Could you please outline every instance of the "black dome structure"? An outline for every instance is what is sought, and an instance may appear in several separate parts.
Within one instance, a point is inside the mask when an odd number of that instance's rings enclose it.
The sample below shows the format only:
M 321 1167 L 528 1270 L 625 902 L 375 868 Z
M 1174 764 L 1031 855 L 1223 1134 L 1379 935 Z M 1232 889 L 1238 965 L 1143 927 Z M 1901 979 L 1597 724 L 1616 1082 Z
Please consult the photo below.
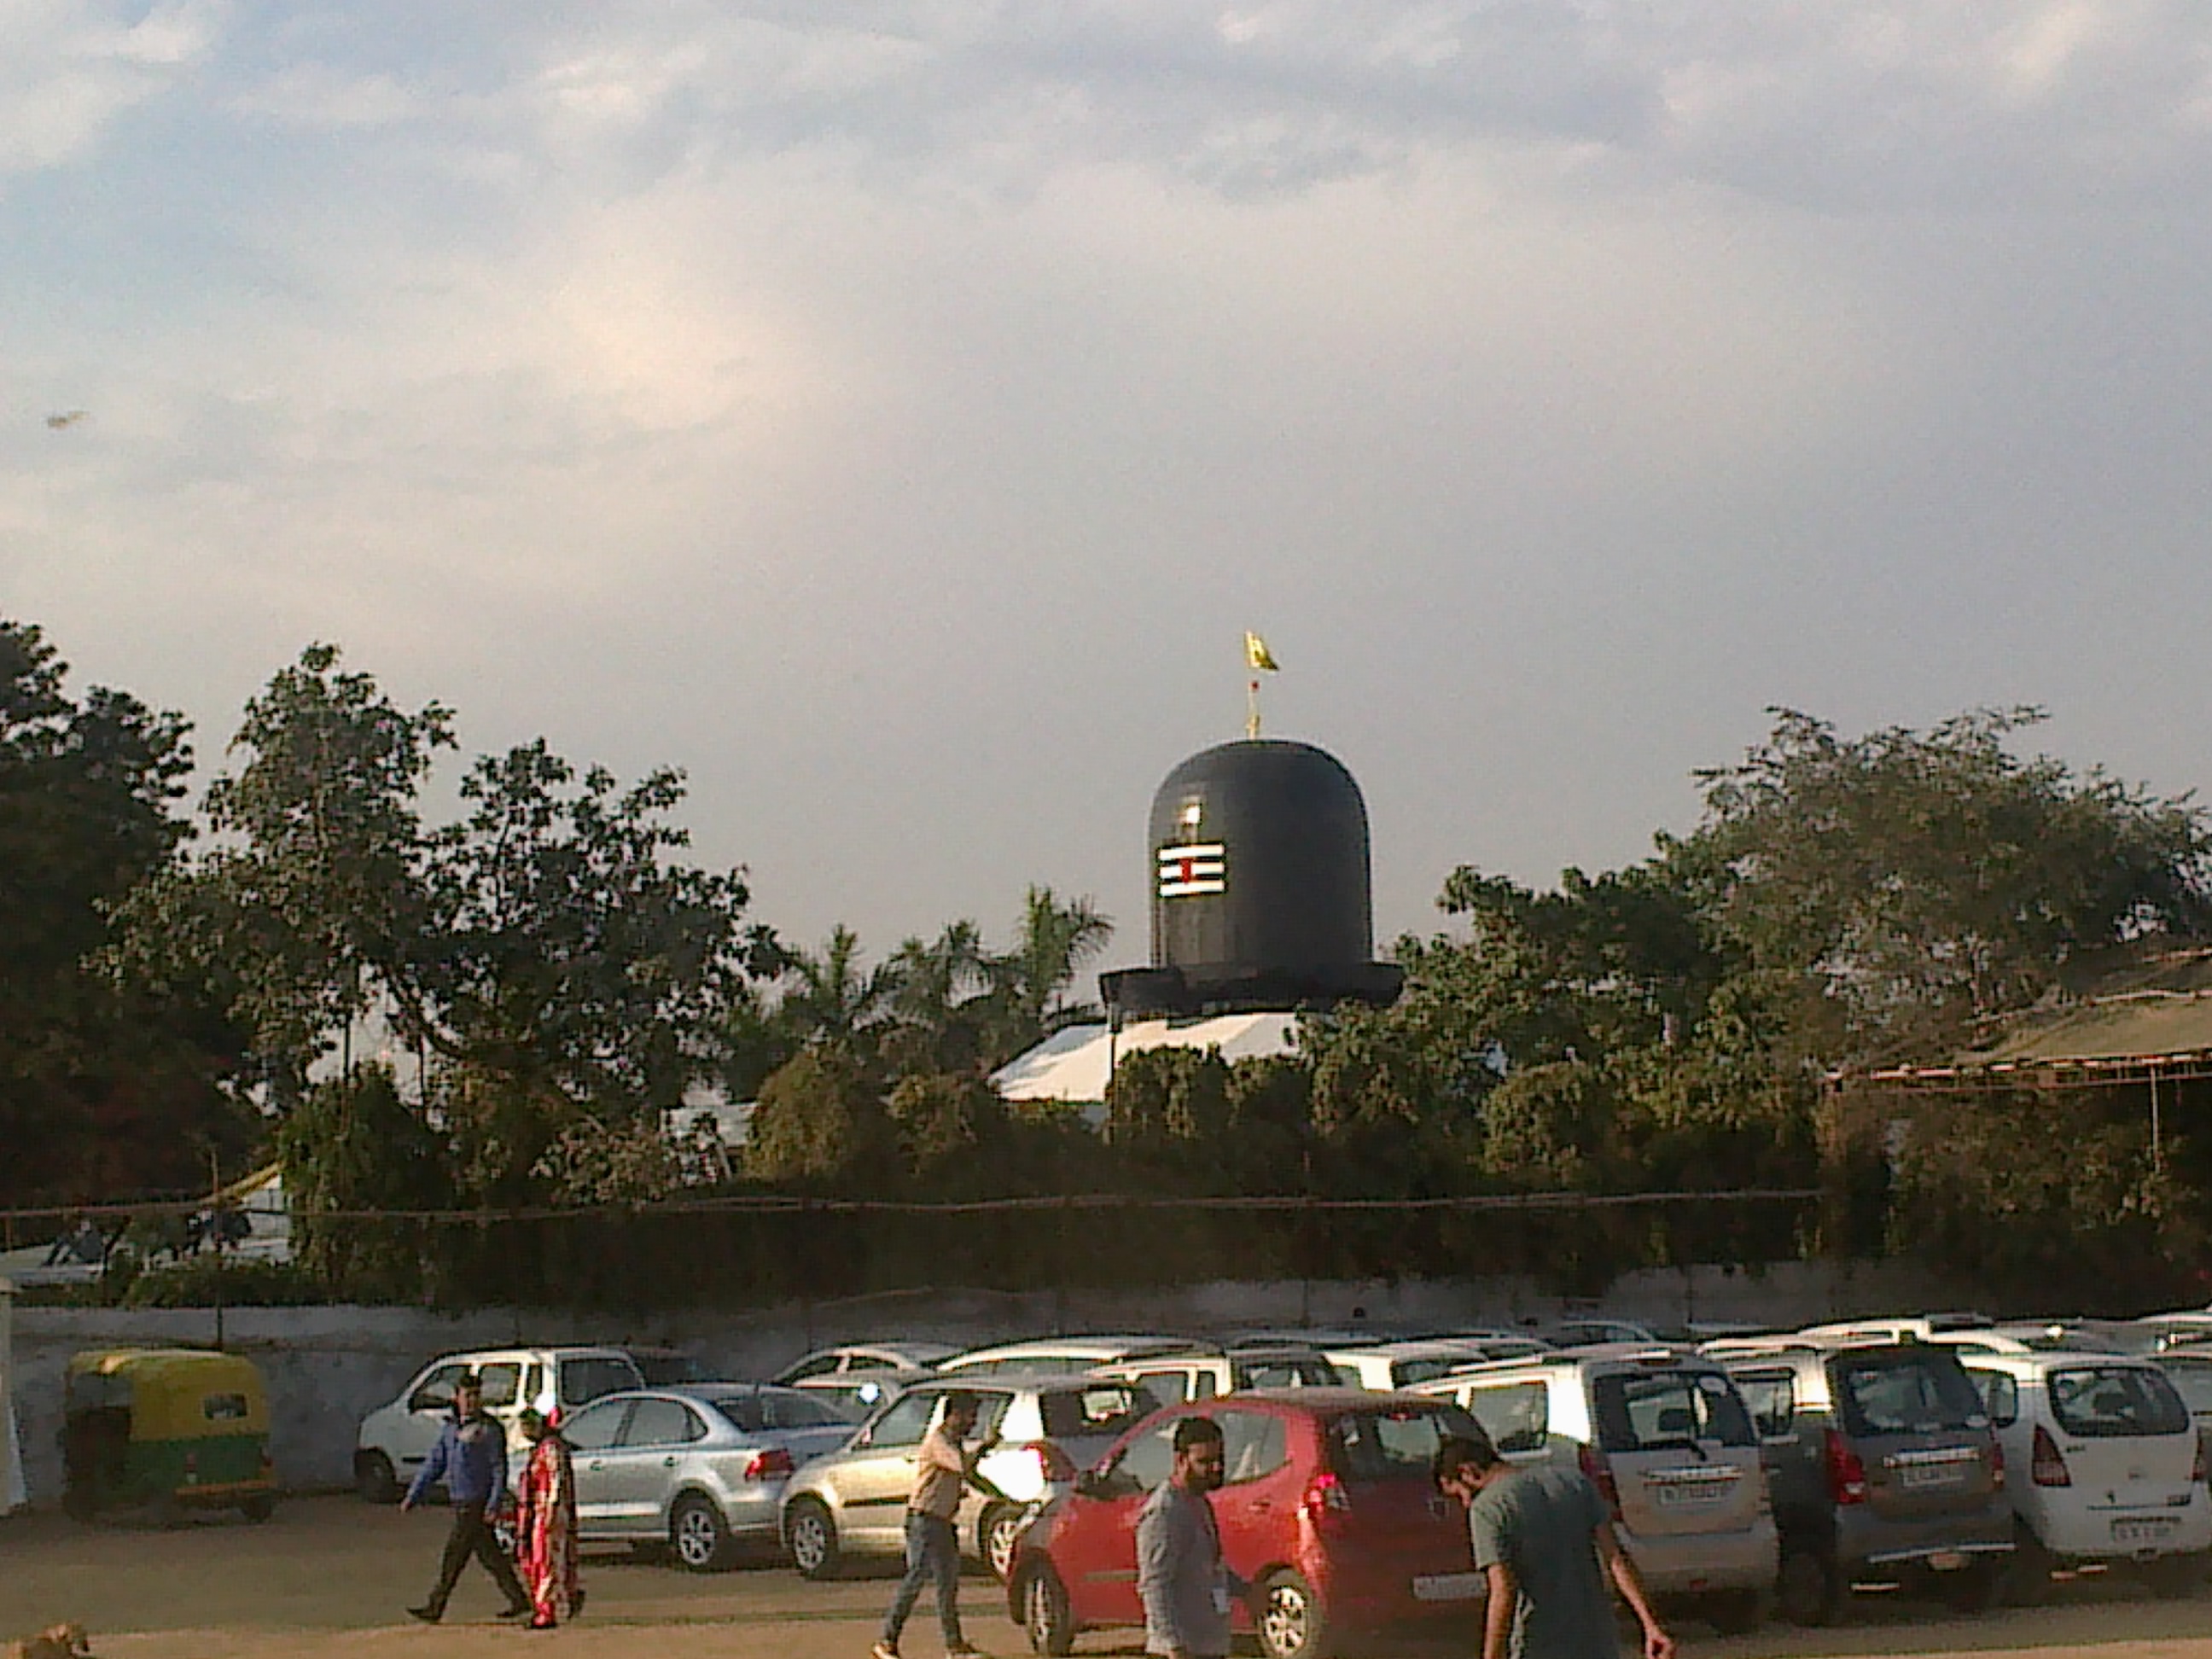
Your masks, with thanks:
M 1256 738 L 1225 744 L 1193 756 L 1172 770 L 1155 794 L 1151 813 L 1146 875 L 1152 884 L 1152 967 L 1102 975 L 1102 993 L 1112 1014 L 1159 1017 L 1327 1008 L 1350 1000 L 1385 1006 L 1396 999 L 1403 975 L 1395 965 L 1373 962 L 1369 830 L 1364 798 L 1350 772 L 1328 752 L 1302 742 Z

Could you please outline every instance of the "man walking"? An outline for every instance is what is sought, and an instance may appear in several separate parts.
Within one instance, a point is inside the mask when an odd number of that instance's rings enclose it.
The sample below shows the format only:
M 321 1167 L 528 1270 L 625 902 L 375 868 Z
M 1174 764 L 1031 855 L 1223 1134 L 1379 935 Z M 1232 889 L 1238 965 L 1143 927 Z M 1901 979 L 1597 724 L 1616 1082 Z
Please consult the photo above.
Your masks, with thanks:
M 1618 1638 L 1607 1578 L 1643 1626 L 1643 1659 L 1674 1659 L 1675 1642 L 1656 1620 L 1638 1569 L 1619 1547 L 1609 1505 L 1582 1474 L 1548 1462 L 1518 1469 L 1503 1462 L 1486 1437 L 1445 1438 L 1433 1461 L 1437 1487 L 1467 1507 L 1474 1565 L 1486 1576 L 1486 1597 L 1482 1659 L 1617 1659 Z
M 1137 1528 L 1138 1587 L 1146 1616 L 1146 1652 L 1171 1659 L 1225 1659 L 1231 1650 L 1231 1613 L 1235 1601 L 1249 1594 L 1249 1587 L 1224 1563 L 1218 1527 L 1208 1495 L 1224 1483 L 1224 1443 L 1220 1425 L 1205 1416 L 1189 1416 L 1176 1423 L 1172 1439 L 1173 1463 L 1170 1479 L 1154 1491 L 1140 1514 Z
M 456 1385 L 453 1417 L 410 1486 L 401 1509 L 410 1510 L 442 1476 L 446 1484 L 453 1518 L 436 1585 L 425 1604 L 408 1609 L 413 1617 L 432 1625 L 441 1620 L 467 1560 L 473 1554 L 508 1601 L 501 1618 L 520 1618 L 532 1611 L 530 1599 L 501 1546 L 489 1518 L 503 1504 L 507 1491 L 507 1449 L 504 1426 L 483 1413 L 480 1381 L 471 1374 Z
M 979 1653 L 963 1636 L 957 1605 L 961 1560 L 955 1522 L 964 1487 L 971 1485 L 994 1497 L 1001 1495 L 976 1473 L 975 1464 L 996 1443 L 988 1439 L 969 1450 L 963 1443 L 977 1422 L 979 1402 L 972 1393 L 955 1392 L 945 1395 L 939 1424 L 923 1437 L 905 1522 L 906 1574 L 888 1613 L 872 1659 L 899 1659 L 899 1644 L 906 1624 L 925 1585 L 933 1584 L 945 1652 L 957 1659 Z

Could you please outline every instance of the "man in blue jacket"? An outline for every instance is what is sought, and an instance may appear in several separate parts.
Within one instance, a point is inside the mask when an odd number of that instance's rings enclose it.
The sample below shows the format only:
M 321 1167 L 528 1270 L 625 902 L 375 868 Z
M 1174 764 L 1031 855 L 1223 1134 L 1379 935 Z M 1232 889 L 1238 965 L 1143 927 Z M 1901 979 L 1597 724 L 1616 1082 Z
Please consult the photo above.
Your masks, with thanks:
M 507 1494 L 507 1449 L 504 1426 L 483 1413 L 480 1381 L 469 1375 L 456 1386 L 453 1417 L 416 1476 L 401 1506 L 410 1510 L 441 1477 L 446 1483 L 453 1520 L 436 1586 L 425 1604 L 408 1609 L 412 1616 L 428 1624 L 440 1622 L 467 1559 L 473 1553 L 508 1601 L 501 1618 L 519 1618 L 532 1612 L 531 1601 L 499 1542 L 489 1517 L 501 1508 Z

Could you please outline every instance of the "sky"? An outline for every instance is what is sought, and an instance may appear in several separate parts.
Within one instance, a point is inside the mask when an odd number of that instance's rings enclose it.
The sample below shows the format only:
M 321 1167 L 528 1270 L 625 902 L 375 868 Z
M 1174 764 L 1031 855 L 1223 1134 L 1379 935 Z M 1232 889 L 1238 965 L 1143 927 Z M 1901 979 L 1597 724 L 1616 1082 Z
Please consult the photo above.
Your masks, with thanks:
M 189 713 L 214 766 L 250 692 L 311 641 L 332 641 L 404 701 L 452 703 L 471 753 L 534 738 L 624 774 L 680 764 L 700 860 L 750 868 L 758 915 L 799 940 L 846 921 L 878 950 L 966 915 L 1002 935 L 1031 881 L 1092 896 L 1123 925 L 1109 961 L 1143 959 L 1149 795 L 1178 758 L 1243 730 L 1243 629 L 1273 646 L 1267 729 L 1323 744 L 1362 780 L 1373 824 L 1377 933 L 1431 927 L 1443 877 L 1462 862 L 1534 884 L 1642 857 L 1654 829 L 1695 826 L 1694 769 L 1733 759 L 1788 705 L 1856 730 L 2025 701 L 2052 709 L 2038 745 L 2175 793 L 2212 778 L 2212 568 L 2203 551 L 2212 472 L 2212 9 L 2197 0 L 1532 0 L 784 3 L 0 0 L 0 614 L 41 623 L 79 674 Z

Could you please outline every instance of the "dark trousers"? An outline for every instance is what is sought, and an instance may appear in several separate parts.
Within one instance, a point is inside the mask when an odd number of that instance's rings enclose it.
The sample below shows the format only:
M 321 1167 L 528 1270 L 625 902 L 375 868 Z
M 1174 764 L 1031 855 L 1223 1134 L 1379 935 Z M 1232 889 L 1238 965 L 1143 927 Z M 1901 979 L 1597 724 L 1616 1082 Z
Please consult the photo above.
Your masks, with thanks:
M 907 1516 L 905 1534 L 907 1572 L 887 1614 L 882 1632 L 882 1642 L 895 1649 L 925 1585 L 933 1583 L 944 1642 L 948 1650 L 967 1648 L 959 1620 L 957 1594 L 961 1567 L 957 1533 L 952 1521 L 910 1511 Z
M 486 1517 L 483 1502 L 453 1504 L 451 1529 L 443 1552 L 438 1583 L 426 1605 L 441 1615 L 471 1554 L 491 1577 L 511 1607 L 528 1607 L 531 1601 Z

